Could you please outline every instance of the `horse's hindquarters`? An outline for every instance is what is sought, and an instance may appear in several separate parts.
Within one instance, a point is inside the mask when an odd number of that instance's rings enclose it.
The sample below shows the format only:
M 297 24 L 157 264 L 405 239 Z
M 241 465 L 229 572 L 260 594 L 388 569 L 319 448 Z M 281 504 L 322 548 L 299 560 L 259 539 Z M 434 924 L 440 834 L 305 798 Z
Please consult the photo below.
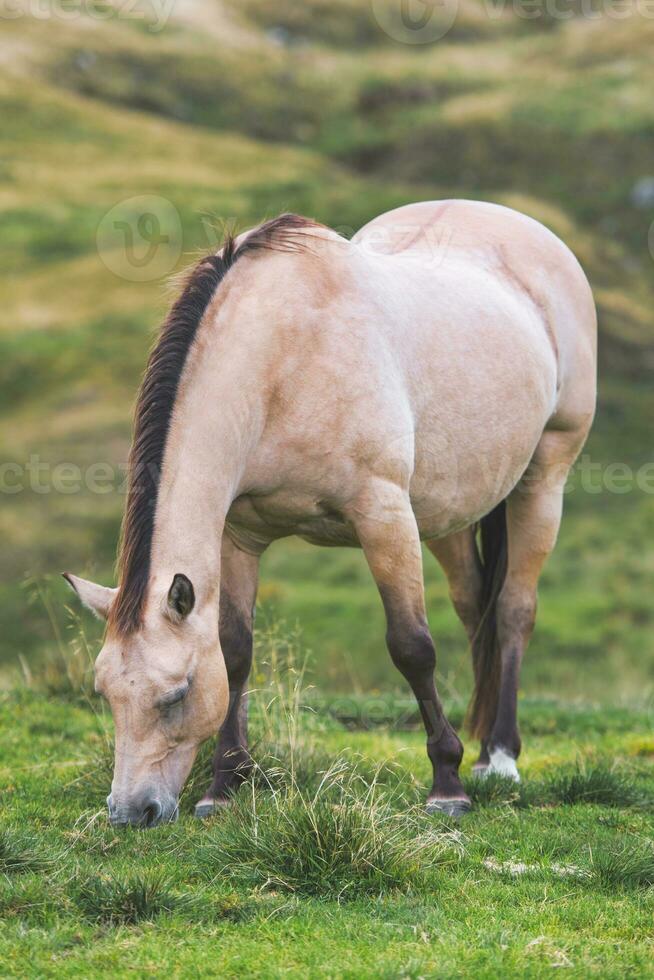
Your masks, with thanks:
M 530 302 L 522 303 L 498 294 L 497 286 L 489 289 L 486 319 L 481 323 L 463 310 L 459 321 L 433 329 L 434 356 L 422 369 L 417 394 L 414 387 L 411 398 L 417 406 L 414 438 L 414 458 L 410 489 L 411 500 L 422 537 L 438 536 L 476 521 L 508 495 L 526 470 L 557 402 L 557 360 L 539 318 Z

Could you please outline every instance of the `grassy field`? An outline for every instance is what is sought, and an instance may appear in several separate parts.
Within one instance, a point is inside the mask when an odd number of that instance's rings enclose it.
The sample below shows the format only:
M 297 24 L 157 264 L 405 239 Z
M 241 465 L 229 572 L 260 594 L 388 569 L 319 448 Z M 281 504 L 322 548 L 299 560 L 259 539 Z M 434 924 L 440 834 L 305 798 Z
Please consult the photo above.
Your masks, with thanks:
M 583 709 L 542 701 L 523 703 L 524 783 L 480 782 L 470 777 L 471 751 L 467 752 L 465 781 L 476 808 L 458 824 L 425 815 L 422 808 L 428 774 L 423 735 L 416 726 L 415 709 L 399 699 L 318 698 L 288 666 L 280 665 L 279 633 L 260 637 L 259 692 L 253 697 L 254 774 L 231 809 L 201 824 L 190 814 L 208 776 L 209 752 L 203 751 L 182 799 L 180 822 L 152 831 L 113 831 L 103 809 L 111 771 L 111 727 L 101 703 L 80 693 L 79 681 L 53 696 L 25 686 L 0 697 L 0 958 L 2 976 L 151 976 L 166 971 L 172 975 L 364 977 L 549 976 L 556 967 L 572 976 L 652 976 L 652 915 L 654 911 L 654 744 L 650 713 Z

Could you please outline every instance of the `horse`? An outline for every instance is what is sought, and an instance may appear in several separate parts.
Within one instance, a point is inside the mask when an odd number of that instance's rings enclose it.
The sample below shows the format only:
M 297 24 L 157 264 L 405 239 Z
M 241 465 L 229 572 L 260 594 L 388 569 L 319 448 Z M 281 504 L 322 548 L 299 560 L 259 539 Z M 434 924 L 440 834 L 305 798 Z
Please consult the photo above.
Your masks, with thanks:
M 115 724 L 115 765 L 108 807 L 111 824 L 151 826 L 177 818 L 179 797 L 201 742 L 219 732 L 211 784 L 194 812 L 204 818 L 230 801 L 252 766 L 247 743 L 247 683 L 252 659 L 253 621 L 260 557 L 274 541 L 293 534 L 319 546 L 361 547 L 384 605 L 389 655 L 416 695 L 434 777 L 425 803 L 429 812 L 458 817 L 472 806 L 459 775 L 463 744 L 445 715 L 435 684 L 435 647 L 426 621 L 421 542 L 436 557 L 447 577 L 451 599 L 470 641 L 475 677 L 468 726 L 482 744 L 474 772 L 519 778 L 518 684 L 521 662 L 535 622 L 538 578 L 558 536 L 566 478 L 590 430 L 596 403 L 596 313 L 590 286 L 575 256 L 556 236 L 537 221 L 503 206 L 461 199 L 409 204 L 379 216 L 348 239 L 316 221 L 286 213 L 227 241 L 192 267 L 152 349 L 137 399 L 116 589 L 64 575 L 83 603 L 106 621 L 105 639 L 95 665 L 96 689 L 109 700 Z

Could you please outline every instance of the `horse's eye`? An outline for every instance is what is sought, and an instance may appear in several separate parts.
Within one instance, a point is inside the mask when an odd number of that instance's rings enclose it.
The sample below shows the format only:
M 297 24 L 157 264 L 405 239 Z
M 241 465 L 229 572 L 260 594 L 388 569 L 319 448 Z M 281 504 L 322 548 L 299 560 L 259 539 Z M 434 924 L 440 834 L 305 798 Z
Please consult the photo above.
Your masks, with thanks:
M 188 683 L 160 699 L 158 703 L 158 707 L 164 710 L 172 707 L 182 702 L 188 693 L 190 686 Z

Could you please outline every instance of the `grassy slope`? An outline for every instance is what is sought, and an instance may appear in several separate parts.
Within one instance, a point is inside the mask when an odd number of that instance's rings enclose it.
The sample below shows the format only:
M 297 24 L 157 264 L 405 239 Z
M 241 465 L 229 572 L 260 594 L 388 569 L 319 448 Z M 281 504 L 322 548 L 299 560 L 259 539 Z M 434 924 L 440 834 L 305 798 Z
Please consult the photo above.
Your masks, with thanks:
M 489 21 L 469 2 L 448 41 L 418 49 L 390 43 L 372 23 L 364 0 L 343 0 L 336 5 L 246 3 L 184 5 L 161 35 L 129 20 L 56 22 L 22 19 L 3 22 L 0 92 L 3 119 L 0 257 L 7 271 L 0 322 L 0 387 L 3 458 L 25 460 L 32 451 L 51 461 L 123 463 L 129 441 L 129 410 L 150 336 L 165 304 L 161 283 L 130 283 L 107 271 L 94 248 L 97 225 L 116 201 L 144 193 L 170 199 L 181 216 L 184 255 L 207 246 L 206 214 L 248 223 L 284 208 L 306 211 L 338 227 L 353 228 L 375 213 L 408 200 L 453 194 L 505 200 L 541 218 L 570 242 L 590 273 L 599 303 L 602 334 L 601 408 L 590 449 L 594 459 L 639 465 L 651 455 L 652 386 L 651 261 L 646 245 L 651 214 L 632 203 L 632 186 L 650 167 L 653 123 L 650 99 L 652 23 L 642 19 L 533 25 L 507 16 Z M 648 693 L 654 667 L 651 606 L 653 498 L 640 494 L 591 496 L 574 491 L 560 545 L 543 582 L 540 625 L 526 669 L 527 690 L 557 689 L 601 698 Z M 301 622 L 322 683 L 364 689 L 396 683 L 384 650 L 380 607 L 359 553 L 342 551 L 323 553 L 292 541 L 278 545 L 264 560 L 261 603 L 289 620 Z M 0 515 L 0 661 L 13 661 L 19 651 L 33 658 L 50 642 L 51 628 L 39 605 L 29 608 L 19 583 L 24 572 L 42 573 L 68 566 L 109 580 L 123 496 L 24 493 L 5 499 Z M 467 654 L 441 577 L 429 558 L 426 566 L 430 615 L 441 646 L 448 689 L 463 698 L 468 684 Z
M 577 712 L 547 704 L 526 705 L 525 792 L 532 794 L 529 808 L 509 803 L 509 788 L 496 786 L 496 801 L 487 805 L 477 789 L 478 807 L 456 830 L 411 809 L 424 791 L 427 769 L 421 733 L 390 728 L 354 732 L 325 717 L 307 716 L 295 751 L 296 787 L 289 791 L 289 750 L 278 751 L 284 774 L 276 777 L 276 796 L 257 790 L 258 847 L 250 830 L 255 803 L 246 789 L 237 812 L 200 825 L 188 814 L 192 798 L 186 794 L 180 823 L 151 832 L 113 832 L 106 824 L 102 807 L 108 779 L 105 720 L 78 701 L 49 700 L 25 690 L 0 699 L 0 756 L 13 762 L 0 768 L 0 956 L 3 976 L 148 976 L 165 966 L 177 975 L 383 977 L 544 976 L 560 966 L 571 976 L 652 976 L 651 936 L 654 866 L 651 796 L 653 792 L 651 718 L 638 714 Z M 342 753 L 357 762 L 366 779 L 344 784 L 354 833 L 346 837 L 340 821 L 344 789 L 337 783 L 337 802 L 323 789 L 324 806 L 300 802 L 312 798 L 315 775 Z M 375 873 L 356 864 L 358 813 L 377 830 Z M 376 763 L 390 760 L 392 766 L 372 808 L 363 800 Z M 299 889 L 288 886 L 298 861 L 302 872 Z M 553 777 L 574 773 L 574 760 L 582 765 L 574 783 Z M 612 770 L 592 768 L 602 756 L 611 759 Z M 255 735 L 267 727 L 258 714 Z M 195 791 L 207 776 L 199 772 Z M 302 813 L 312 814 L 310 830 Z M 572 874 L 556 870 L 574 865 Z

